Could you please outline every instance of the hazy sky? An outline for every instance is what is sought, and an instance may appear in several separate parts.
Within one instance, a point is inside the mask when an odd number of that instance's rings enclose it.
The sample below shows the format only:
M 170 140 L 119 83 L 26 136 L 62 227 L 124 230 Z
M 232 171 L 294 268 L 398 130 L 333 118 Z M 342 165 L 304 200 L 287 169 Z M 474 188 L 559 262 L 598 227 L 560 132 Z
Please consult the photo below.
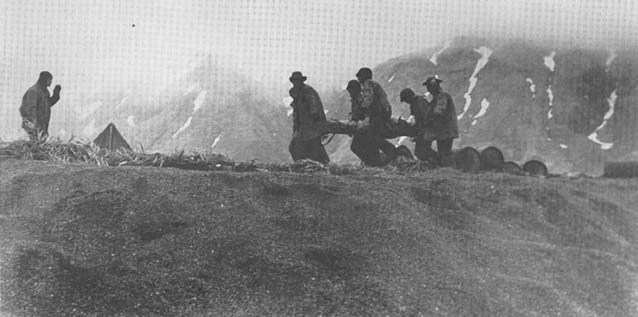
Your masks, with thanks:
M 68 103 L 75 98 L 65 98 L 83 91 L 142 83 L 150 89 L 167 84 L 181 71 L 195 54 L 214 53 L 226 64 L 240 66 L 242 71 L 272 87 L 285 87 L 291 71 L 302 70 L 309 78 L 309 83 L 321 89 L 333 86 L 343 86 L 361 66 L 373 66 L 391 57 L 433 46 L 457 35 L 504 36 L 578 43 L 582 45 L 602 44 L 615 47 L 628 43 L 634 46 L 638 41 L 638 4 L 633 0 L 525 0 L 415 0 L 409 1 L 387 0 L 317 0 L 311 1 L 289 0 L 230 1 L 96 0 L 43 1 L 39 0 L 0 0 L 0 125 L 0 137 L 19 131 L 17 112 L 23 92 L 34 83 L 40 71 L 45 69 L 54 73 L 54 83 L 63 84 L 63 98 L 58 106 L 58 111 L 68 116 L 77 106 Z

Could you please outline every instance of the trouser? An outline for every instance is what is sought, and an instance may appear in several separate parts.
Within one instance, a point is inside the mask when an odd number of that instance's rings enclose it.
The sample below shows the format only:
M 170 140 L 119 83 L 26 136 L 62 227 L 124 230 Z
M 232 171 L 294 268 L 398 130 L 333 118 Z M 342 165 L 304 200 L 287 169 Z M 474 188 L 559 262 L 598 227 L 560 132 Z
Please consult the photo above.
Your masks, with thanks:
M 321 137 L 314 138 L 309 140 L 302 140 L 293 137 L 289 145 L 289 150 L 294 161 L 305 159 L 309 159 L 325 164 L 329 162 L 329 157 L 324 147 L 321 142 Z
M 419 160 L 427 161 L 431 161 L 444 167 L 455 167 L 455 163 L 452 152 L 453 138 L 444 139 L 436 140 L 437 146 L 437 153 L 432 149 L 432 145 L 433 141 L 427 140 L 417 139 L 415 144 L 415 148 L 414 152 Z
M 48 132 L 27 119 L 23 119 L 22 123 L 22 127 L 28 135 L 30 140 L 34 142 L 37 141 L 41 141 L 45 140 L 48 136 Z
M 370 131 L 366 131 L 362 133 L 358 133 L 353 136 L 352 142 L 350 147 L 353 153 L 359 157 L 364 164 L 368 166 L 383 166 L 388 164 L 396 155 L 396 149 L 394 145 L 381 136 Z

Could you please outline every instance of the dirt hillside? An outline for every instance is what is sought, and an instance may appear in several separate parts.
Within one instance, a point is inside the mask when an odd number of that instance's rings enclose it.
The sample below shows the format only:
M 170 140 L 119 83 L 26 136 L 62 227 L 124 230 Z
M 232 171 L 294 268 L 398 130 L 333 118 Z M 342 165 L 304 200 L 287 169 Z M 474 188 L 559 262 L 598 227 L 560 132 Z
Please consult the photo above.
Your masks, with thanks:
M 325 174 L 202 172 L 168 169 L 128 167 L 109 168 L 15 160 L 0 161 L 0 314 L 9 316 L 156 315 L 219 315 L 450 316 L 638 316 L 638 180 L 536 178 L 487 173 L 467 174 L 445 169 L 409 176 L 371 170 L 368 174 L 339 176 Z

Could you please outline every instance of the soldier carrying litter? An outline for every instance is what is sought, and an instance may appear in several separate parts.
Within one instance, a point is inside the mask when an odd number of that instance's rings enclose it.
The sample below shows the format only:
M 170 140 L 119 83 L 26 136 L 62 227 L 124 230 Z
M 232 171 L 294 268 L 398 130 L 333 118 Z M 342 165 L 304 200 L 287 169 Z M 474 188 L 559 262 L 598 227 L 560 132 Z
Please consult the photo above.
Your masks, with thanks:
M 304 83 L 308 79 L 300 71 L 294 71 L 289 79 L 294 86 L 288 92 L 293 99 L 291 106 L 293 109 L 293 136 L 289 146 L 289 150 L 294 161 L 305 159 L 310 159 L 325 164 L 329 162 L 329 157 L 324 148 L 321 141 L 322 137 L 320 129 L 320 124 L 326 121 L 324 109 L 320 98 L 315 89 Z
M 434 134 L 433 127 L 430 121 L 432 120 L 432 111 L 431 104 L 424 95 L 417 95 L 411 88 L 405 88 L 400 93 L 400 102 L 405 102 L 409 104 L 410 108 L 410 113 L 415 119 L 414 127 L 416 130 L 416 136 L 412 139 L 415 143 L 414 154 L 419 160 L 426 161 L 436 164 L 438 164 L 437 154 L 431 147 L 432 141 L 426 141 L 424 135 L 430 136 Z
M 383 166 L 387 164 L 396 157 L 396 147 L 384 138 L 389 134 L 389 124 L 391 117 L 391 106 L 383 89 L 380 84 L 372 79 L 372 69 L 364 67 L 357 72 L 356 76 L 360 85 L 360 94 L 354 82 L 350 82 L 348 91 L 351 96 L 353 104 L 353 110 L 352 119 L 360 123 L 361 127 L 356 130 L 350 147 L 353 153 L 359 157 L 365 165 L 372 166 Z

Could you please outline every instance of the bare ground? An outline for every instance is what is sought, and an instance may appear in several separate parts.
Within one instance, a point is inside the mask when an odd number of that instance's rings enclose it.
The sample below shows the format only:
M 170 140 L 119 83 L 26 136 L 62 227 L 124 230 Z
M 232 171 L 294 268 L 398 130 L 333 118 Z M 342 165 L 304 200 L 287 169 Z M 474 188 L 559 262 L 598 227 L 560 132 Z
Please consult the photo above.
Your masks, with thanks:
M 638 180 L 535 178 L 488 173 L 465 174 L 444 168 L 411 176 L 386 174 L 345 176 L 264 172 L 203 172 L 137 167 L 108 168 L 4 159 L 0 164 L 0 313 L 11 316 L 76 316 L 217 315 L 454 316 L 638 316 Z

